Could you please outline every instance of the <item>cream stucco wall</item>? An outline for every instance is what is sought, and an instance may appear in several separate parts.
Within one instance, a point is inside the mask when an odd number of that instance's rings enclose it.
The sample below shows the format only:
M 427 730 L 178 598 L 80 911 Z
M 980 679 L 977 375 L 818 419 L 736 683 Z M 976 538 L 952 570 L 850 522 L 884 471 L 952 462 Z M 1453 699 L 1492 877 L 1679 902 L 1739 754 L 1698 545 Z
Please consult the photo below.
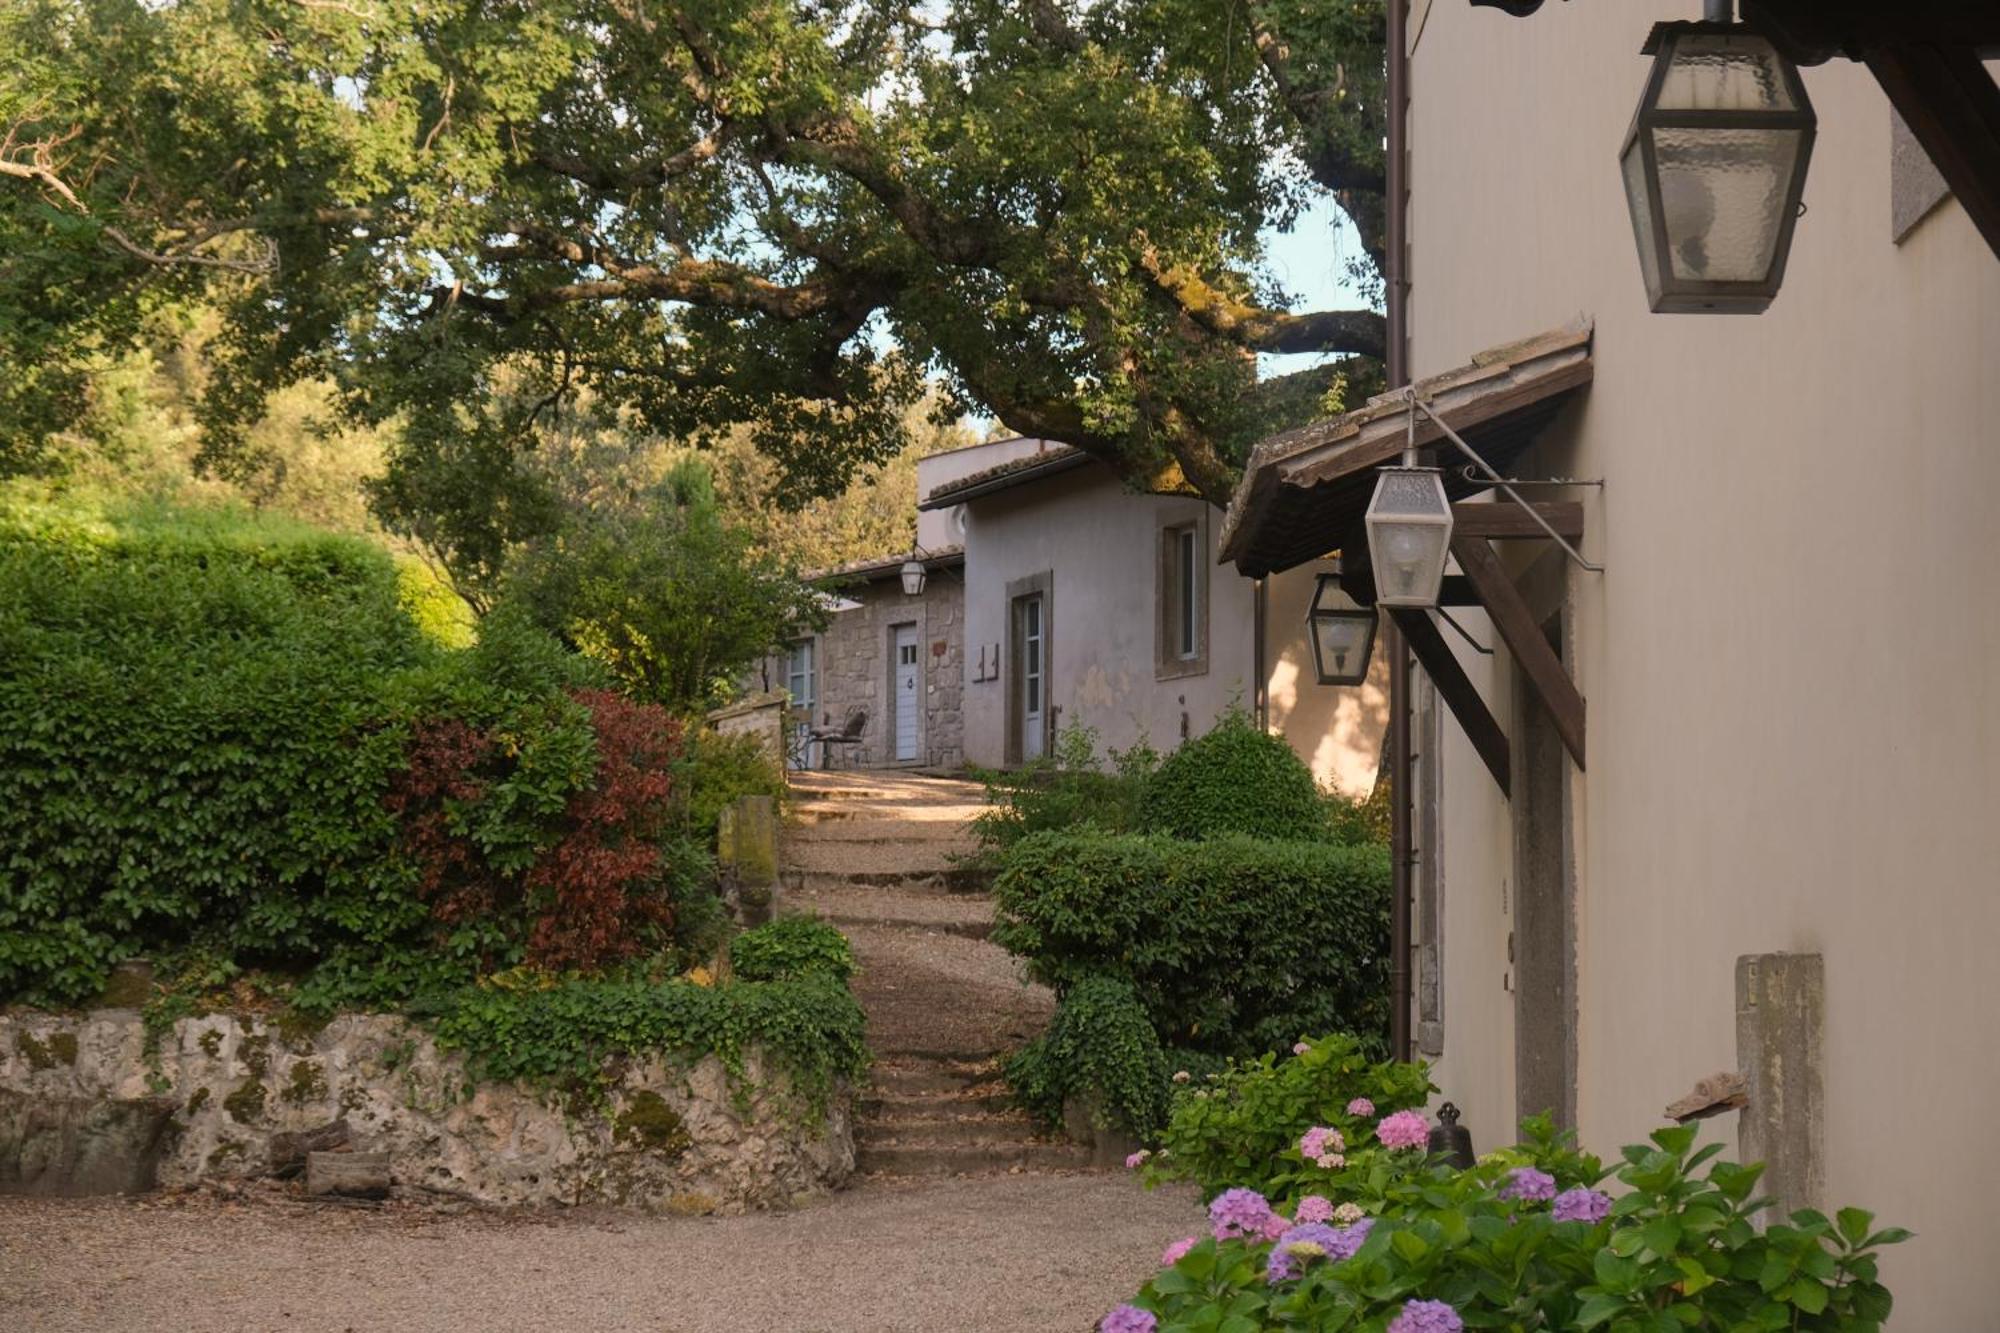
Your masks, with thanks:
M 1219 514 L 1200 499 L 1134 494 L 1103 467 L 1089 467 L 1003 491 L 967 504 L 965 741 L 967 762 L 997 767 L 1005 758 L 1007 672 L 982 683 L 974 680 L 982 647 L 988 659 L 1007 652 L 1008 584 L 1044 572 L 1051 574 L 1049 701 L 1058 711 L 1056 725 L 1093 727 L 1104 747 L 1124 748 L 1143 738 L 1164 752 L 1177 746 L 1184 732 L 1199 735 L 1232 700 L 1252 703 L 1252 582 L 1212 564 Z M 1203 674 L 1156 680 L 1157 592 L 1160 530 L 1191 519 L 1204 523 L 1209 549 L 1208 669 Z
M 1696 1078 L 1734 1063 L 1733 964 L 1741 953 L 1799 949 L 1825 955 L 1826 1201 L 1864 1205 L 1920 1234 L 1886 1263 L 1903 1330 L 1996 1328 L 1986 1262 L 2000 1241 L 1986 1189 L 2000 1173 L 1983 1141 L 2000 1089 L 1987 1029 L 2000 1014 L 2000 892 L 2000 606 L 1986 578 L 2000 542 L 2000 266 L 1955 203 L 1946 203 L 1898 247 L 1889 238 L 1890 109 L 1864 68 L 1839 60 L 1804 72 L 1821 124 L 1790 268 L 1778 301 L 1758 318 L 1648 314 L 1615 158 L 1647 67 L 1637 50 L 1650 22 L 1693 7 L 1551 4 L 1527 21 L 1455 3 L 1432 6 L 1412 63 L 1412 373 L 1444 370 L 1478 349 L 1588 315 L 1596 320 L 1596 381 L 1522 467 L 1607 480 L 1587 501 L 1587 550 L 1608 572 L 1569 574 L 1573 669 L 1589 704 L 1589 773 L 1571 776 L 1577 877 L 1579 1120 L 1584 1140 L 1604 1150 L 1640 1137 Z M 1510 816 L 1460 732 L 1445 723 L 1442 863 L 1445 882 L 1444 1048 L 1436 1079 L 1490 1145 L 1513 1115 Z M 1465 663 L 1511 732 L 1513 691 L 1505 652 Z
M 1010 437 L 971 445 L 927 456 L 917 461 L 917 498 L 920 503 L 939 487 L 993 467 L 1058 447 L 1047 441 L 1025 437 Z M 964 543 L 964 506 L 955 506 L 943 510 L 919 510 L 917 541 L 926 550 L 936 550 Z
M 1304 622 L 1319 574 L 1336 566 L 1317 562 L 1273 575 L 1268 579 L 1266 628 L 1267 720 L 1270 731 L 1284 738 L 1312 769 L 1317 781 L 1356 798 L 1366 797 L 1373 788 L 1381 763 L 1381 744 L 1388 713 L 1387 653 L 1375 652 L 1368 681 L 1353 689 L 1318 685 Z

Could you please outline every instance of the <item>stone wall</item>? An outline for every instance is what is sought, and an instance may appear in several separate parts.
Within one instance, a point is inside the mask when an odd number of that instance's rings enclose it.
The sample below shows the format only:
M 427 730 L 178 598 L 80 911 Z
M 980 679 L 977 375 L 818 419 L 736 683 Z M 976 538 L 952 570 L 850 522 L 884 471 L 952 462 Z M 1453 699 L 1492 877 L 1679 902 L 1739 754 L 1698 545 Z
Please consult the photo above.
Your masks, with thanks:
M 82 1016 L 0 1011 L 0 1193 L 67 1194 L 118 1192 L 269 1174 L 282 1167 L 300 1135 L 344 1120 L 349 1147 L 390 1153 L 394 1184 L 419 1196 L 427 1190 L 493 1204 L 531 1205 L 600 1203 L 700 1214 L 784 1206 L 843 1185 L 855 1165 L 849 1099 L 840 1094 L 818 1125 L 805 1126 L 781 1079 L 753 1052 L 747 1062 L 748 1085 L 738 1090 L 713 1056 L 684 1069 L 656 1059 L 633 1062 L 613 1089 L 606 1111 L 569 1116 L 535 1091 L 510 1084 L 470 1084 L 461 1055 L 440 1051 L 425 1030 L 397 1015 L 346 1015 L 315 1031 L 255 1017 L 218 1014 L 178 1021 L 149 1058 L 143 1022 L 134 1010 L 101 1010 Z
M 868 721 L 859 746 L 833 747 L 830 766 L 866 768 L 898 766 L 891 733 L 892 629 L 899 624 L 915 624 L 922 671 L 918 757 L 911 766 L 954 768 L 963 764 L 964 592 L 963 566 L 932 567 L 923 593 L 913 598 L 903 593 L 898 577 L 887 577 L 839 588 L 839 596 L 859 605 L 833 614 L 818 638 L 819 696 L 814 723 L 839 726 L 855 707 L 867 709 Z M 766 665 L 765 676 L 775 682 L 784 681 L 784 661 L 777 659 Z M 820 764 L 819 746 L 813 746 L 810 763 Z
M 709 712 L 705 719 L 717 734 L 723 736 L 749 735 L 754 737 L 774 762 L 782 762 L 785 751 L 787 696 L 781 689 L 752 693 L 726 707 Z

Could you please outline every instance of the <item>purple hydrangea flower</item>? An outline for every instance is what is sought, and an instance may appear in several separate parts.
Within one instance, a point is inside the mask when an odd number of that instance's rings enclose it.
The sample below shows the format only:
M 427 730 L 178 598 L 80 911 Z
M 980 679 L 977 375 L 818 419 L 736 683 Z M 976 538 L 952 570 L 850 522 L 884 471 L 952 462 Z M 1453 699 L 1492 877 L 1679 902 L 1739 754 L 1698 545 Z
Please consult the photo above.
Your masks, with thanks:
M 1555 1179 L 1547 1173 L 1530 1166 L 1521 1166 L 1513 1169 L 1497 1192 L 1501 1199 L 1529 1202 L 1550 1200 L 1556 1196 Z
M 1349 1102 L 1346 1109 L 1348 1115 L 1358 1117 L 1372 1117 L 1375 1113 L 1375 1105 L 1371 1100 L 1365 1097 L 1356 1097 Z
M 1157 1328 L 1157 1319 L 1154 1314 L 1129 1304 L 1121 1304 L 1108 1313 L 1099 1324 L 1100 1333 L 1154 1333 Z
M 1238 1237 L 1259 1238 L 1273 1215 L 1267 1200 L 1257 1191 L 1247 1188 L 1235 1188 L 1222 1192 L 1209 1206 L 1212 1233 L 1218 1241 Z
M 1309 1223 L 1289 1228 L 1277 1238 L 1267 1262 L 1267 1281 L 1276 1282 L 1293 1278 L 1312 1259 L 1331 1258 L 1342 1243 L 1337 1229 L 1322 1224 Z
M 1198 1244 L 1198 1237 L 1190 1236 L 1174 1242 L 1165 1247 L 1161 1257 L 1161 1266 L 1172 1267 Z
M 1428 1147 L 1429 1127 L 1423 1115 L 1415 1110 L 1401 1110 L 1385 1117 L 1377 1123 L 1377 1137 L 1384 1147 L 1395 1149 Z
M 1387 1333 L 1463 1333 L 1463 1322 L 1456 1310 L 1446 1302 L 1427 1300 L 1411 1300 L 1388 1326 Z
M 1596 1224 L 1610 1214 L 1612 1202 L 1608 1195 L 1593 1189 L 1576 1187 L 1554 1196 L 1551 1212 L 1555 1221 L 1580 1221 Z
M 1365 1217 L 1351 1225 L 1335 1228 L 1336 1238 L 1328 1257 L 1337 1262 L 1353 1257 L 1367 1239 L 1374 1225 L 1374 1219 Z

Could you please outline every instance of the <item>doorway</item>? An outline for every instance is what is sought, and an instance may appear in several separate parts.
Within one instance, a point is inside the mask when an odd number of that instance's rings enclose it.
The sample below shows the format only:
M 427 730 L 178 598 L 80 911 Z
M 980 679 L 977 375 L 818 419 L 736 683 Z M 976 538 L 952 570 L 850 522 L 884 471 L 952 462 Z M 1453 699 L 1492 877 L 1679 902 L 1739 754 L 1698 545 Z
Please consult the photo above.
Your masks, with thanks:
M 893 689 L 891 699 L 895 760 L 900 763 L 915 762 L 919 756 L 919 659 L 917 627 L 913 624 L 902 624 L 892 628 Z
M 1018 746 L 1022 761 L 1041 758 L 1046 751 L 1046 641 L 1044 617 L 1045 603 L 1041 595 L 1033 595 L 1016 600 L 1017 642 L 1019 647 L 1017 683 L 1020 697 Z

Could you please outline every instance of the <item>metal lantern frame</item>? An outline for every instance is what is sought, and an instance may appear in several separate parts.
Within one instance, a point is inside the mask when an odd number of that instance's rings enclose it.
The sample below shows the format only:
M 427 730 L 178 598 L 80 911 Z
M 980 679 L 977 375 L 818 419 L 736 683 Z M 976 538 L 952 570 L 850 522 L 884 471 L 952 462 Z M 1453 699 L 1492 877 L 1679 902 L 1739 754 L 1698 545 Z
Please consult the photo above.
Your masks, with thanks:
M 1375 609 L 1361 607 L 1341 588 L 1339 572 L 1319 574 L 1306 619 L 1318 684 L 1351 686 L 1362 684 L 1368 676 L 1379 619 Z M 1348 623 L 1360 628 L 1362 636 L 1358 650 L 1351 652 L 1352 663 L 1347 670 L 1329 669 L 1321 629 L 1324 623 Z M 1344 605 L 1335 604 L 1330 595 Z
M 1782 286 L 1816 134 L 1816 117 L 1796 65 L 1754 28 L 1737 22 L 1663 22 L 1653 27 L 1640 53 L 1654 56 L 1654 63 L 1620 153 L 1621 176 L 1635 145 L 1641 156 L 1641 174 L 1651 234 L 1641 236 L 1633 219 L 1653 313 L 1762 313 Z M 1698 279 L 1676 276 L 1654 132 L 1660 129 L 1797 131 L 1799 138 L 1768 269 L 1762 278 L 1751 280 Z M 1792 100 L 1793 110 L 1664 108 L 1659 105 L 1681 41 L 1691 37 L 1722 37 L 1765 44 Z M 1628 202 L 1636 212 L 1629 177 L 1626 183 Z M 1642 253 L 1650 240 L 1651 255 Z
M 923 562 L 913 557 L 902 564 L 900 572 L 902 591 L 908 596 L 917 596 L 922 594 L 926 586 L 927 572 Z
M 1375 576 L 1378 607 L 1432 607 L 1437 604 L 1449 555 L 1450 538 L 1454 523 L 1441 469 L 1407 465 L 1379 468 L 1376 488 L 1364 520 Z M 1394 562 L 1388 559 L 1386 545 L 1393 527 L 1412 526 L 1440 529 L 1435 541 L 1435 561 L 1417 587 L 1406 594 L 1384 586 Z M 1388 493 L 1401 478 L 1426 478 L 1434 504 L 1424 510 L 1385 507 Z

